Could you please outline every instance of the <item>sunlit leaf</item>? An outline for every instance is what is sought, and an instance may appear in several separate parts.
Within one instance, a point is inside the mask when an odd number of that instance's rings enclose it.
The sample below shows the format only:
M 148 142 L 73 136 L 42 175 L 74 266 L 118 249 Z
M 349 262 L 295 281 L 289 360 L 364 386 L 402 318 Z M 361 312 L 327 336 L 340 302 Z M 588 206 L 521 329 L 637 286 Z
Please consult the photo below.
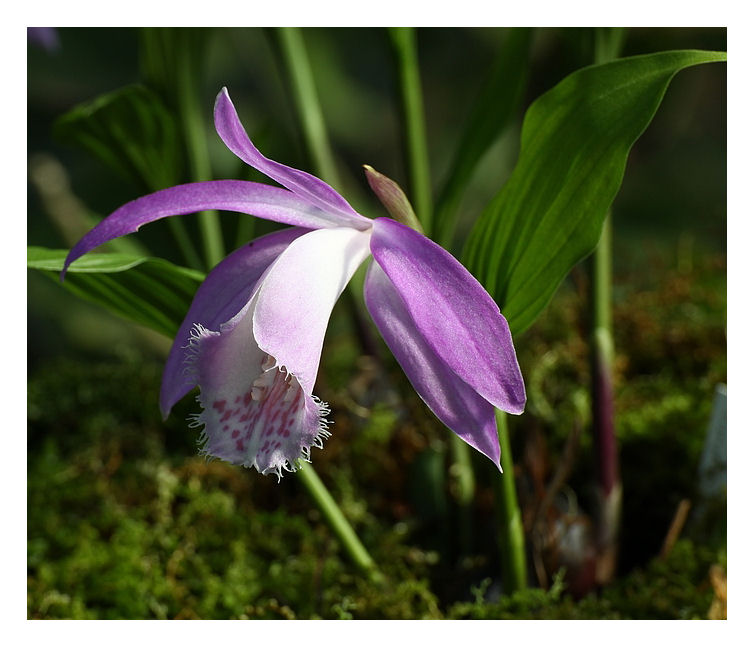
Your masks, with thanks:
M 78 296 L 103 306 L 117 315 L 155 330 L 170 337 L 174 336 L 189 307 L 195 293 L 204 276 L 201 272 L 174 265 L 166 260 L 118 253 L 108 254 L 89 254 L 71 263 L 62 286 Z M 38 247 L 28 247 L 27 252 L 27 267 L 41 271 L 57 282 L 68 250 L 54 250 Z
M 526 329 L 546 305 L 569 270 L 596 247 L 607 211 L 621 184 L 628 154 L 633 144 L 651 121 L 673 76 L 683 68 L 703 63 L 726 60 L 726 53 L 689 50 L 665 52 L 622 59 L 581 69 L 569 76 L 534 102 L 527 111 L 522 130 L 520 156 L 511 178 L 486 209 L 473 228 L 464 251 L 465 263 L 500 304 L 515 335 Z

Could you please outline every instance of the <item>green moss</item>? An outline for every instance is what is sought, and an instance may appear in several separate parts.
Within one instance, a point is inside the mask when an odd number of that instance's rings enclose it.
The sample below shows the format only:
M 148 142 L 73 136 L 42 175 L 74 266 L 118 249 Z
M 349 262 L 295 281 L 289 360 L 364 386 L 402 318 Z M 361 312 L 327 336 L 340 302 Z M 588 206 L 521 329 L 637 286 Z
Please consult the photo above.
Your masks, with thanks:
M 427 456 L 435 452 L 432 474 L 444 475 L 443 430 L 400 377 L 387 385 L 375 379 L 374 367 L 360 360 L 349 382 L 345 367 L 355 361 L 351 345 L 325 363 L 322 394 L 333 406 L 337 432 L 313 458 L 322 477 L 386 577 L 385 586 L 373 586 L 351 566 L 294 477 L 277 480 L 196 456 L 196 434 L 184 422 L 196 405 L 189 396 L 165 424 L 157 408 L 161 363 L 139 357 L 88 363 L 65 361 L 47 364 L 28 383 L 28 616 L 41 618 L 705 618 L 714 598 L 708 571 L 715 563 L 725 567 L 725 505 L 687 523 L 688 534 L 665 560 L 655 559 L 679 499 L 695 497 L 695 479 L 715 382 L 725 379 L 724 341 L 718 336 L 720 303 L 700 279 L 692 296 L 701 304 L 680 328 L 672 307 L 690 295 L 680 283 L 660 297 L 628 295 L 615 320 L 619 328 L 616 403 L 624 488 L 623 575 L 610 586 L 576 601 L 558 578 L 549 590 L 531 588 L 507 597 L 499 594 L 488 474 L 479 465 L 473 553 L 460 559 L 453 546 L 454 508 L 434 505 L 426 490 Z M 525 374 L 534 376 L 531 411 L 515 423 L 517 467 L 525 485 L 531 477 L 531 447 L 525 451 L 532 427 L 538 425 L 555 455 L 584 407 L 578 400 L 587 374 L 587 349 L 578 331 L 581 296 L 567 286 L 555 299 L 548 315 L 518 344 Z M 590 440 L 586 432 L 570 483 L 580 500 L 586 502 L 591 469 Z M 631 332 L 647 308 L 654 314 L 643 338 Z M 671 343 L 687 357 L 664 363 L 661 349 Z M 521 497 L 524 514 L 537 502 L 527 484 Z M 327 380 L 328 363 L 339 375 L 337 380 Z M 719 530 L 711 541 L 710 524 Z
M 724 556 L 704 546 L 697 546 L 688 540 L 680 540 L 666 559 L 654 559 L 646 569 L 637 571 L 597 593 L 593 593 L 577 601 L 564 592 L 561 579 L 557 575 L 551 590 L 528 589 L 491 602 L 485 599 L 486 586 L 476 590 L 475 602 L 459 603 L 451 607 L 447 617 L 474 619 L 681 619 L 706 618 L 714 599 L 714 592 L 709 580 L 709 572 L 712 565 L 724 563 Z

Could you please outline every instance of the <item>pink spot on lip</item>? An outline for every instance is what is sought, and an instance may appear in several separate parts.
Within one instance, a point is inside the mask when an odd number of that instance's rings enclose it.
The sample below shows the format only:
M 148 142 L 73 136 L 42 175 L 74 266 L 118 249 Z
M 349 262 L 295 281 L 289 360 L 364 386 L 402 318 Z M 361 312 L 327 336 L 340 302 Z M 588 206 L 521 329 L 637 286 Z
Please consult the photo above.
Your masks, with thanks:
M 234 429 L 232 433 L 232 438 L 238 438 L 238 437 L 240 434 L 240 430 L 238 429 Z
M 251 403 L 252 399 L 251 393 L 249 392 L 248 392 L 244 394 L 243 401 L 246 406 L 247 406 Z
M 213 403 L 212 407 L 218 410 L 218 411 L 222 411 L 225 407 L 226 403 L 226 400 L 218 400 Z
M 237 396 L 234 401 L 235 405 L 236 404 L 241 401 L 241 396 Z
M 243 451 L 244 450 L 244 446 L 242 440 L 240 440 L 240 439 L 236 441 L 236 447 L 239 451 Z
M 227 420 L 231 417 L 231 411 L 226 411 L 221 418 L 220 421 L 223 422 Z

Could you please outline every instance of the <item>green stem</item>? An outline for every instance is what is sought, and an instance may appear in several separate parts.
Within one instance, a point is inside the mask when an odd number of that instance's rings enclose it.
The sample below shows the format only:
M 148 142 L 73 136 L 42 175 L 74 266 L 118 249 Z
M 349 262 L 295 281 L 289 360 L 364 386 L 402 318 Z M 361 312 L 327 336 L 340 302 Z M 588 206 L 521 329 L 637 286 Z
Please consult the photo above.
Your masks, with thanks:
M 626 32 L 625 28 L 595 28 L 594 55 L 594 62 L 598 64 L 605 63 L 613 59 L 617 58 L 625 40 Z
M 592 419 L 598 486 L 596 525 L 597 547 L 596 579 L 603 585 L 612 579 L 616 565 L 622 491 L 620 480 L 617 438 L 615 433 L 612 377 L 613 369 L 613 340 L 611 298 L 612 266 L 612 218 L 609 212 L 605 218 L 601 238 L 588 264 L 591 289 L 591 365 Z M 604 63 L 618 56 L 625 32 L 617 29 L 597 29 L 595 33 L 595 47 L 594 58 L 596 63 Z
M 611 215 L 607 214 L 601 239 L 589 263 L 591 282 L 592 314 L 591 349 L 592 420 L 598 487 L 597 495 L 596 532 L 598 555 L 596 577 L 601 584 L 610 582 L 616 569 L 622 493 L 620 480 L 618 446 L 615 432 L 612 375 L 613 369 L 613 342 L 611 308 Z
M 502 575 L 505 592 L 509 594 L 515 591 L 525 588 L 527 580 L 525 541 L 522 521 L 517 499 L 513 464 L 508 431 L 506 413 L 496 409 L 496 419 L 501 450 L 501 464 L 503 472 L 497 479 L 496 498 L 500 538 Z
M 324 517 L 327 523 L 354 564 L 366 575 L 375 582 L 382 582 L 383 578 L 371 557 L 362 544 L 346 518 L 312 467 L 306 463 L 300 462 L 296 474 Z
M 181 30 L 181 37 L 177 38 L 183 49 L 183 55 L 178 57 L 177 67 L 178 105 L 188 151 L 192 181 L 207 181 L 212 179 L 210 160 L 200 102 L 199 92 L 195 82 L 197 71 L 194 67 L 195 57 L 191 52 L 190 34 Z M 214 267 L 224 256 L 224 248 L 222 231 L 217 210 L 199 212 L 199 223 L 204 249 L 205 259 L 208 269 Z
M 337 189 L 339 184 L 336 166 L 327 135 L 324 119 L 317 94 L 313 75 L 300 28 L 291 28 L 278 29 L 280 44 L 287 70 L 290 76 L 294 98 L 309 153 L 314 163 L 317 174 Z
M 608 212 L 605 220 L 601 239 L 590 260 L 592 326 L 591 337 L 592 367 L 592 414 L 599 475 L 598 481 L 604 496 L 608 497 L 619 481 L 617 451 L 613 415 L 612 373 L 613 357 L 613 343 L 611 305 L 611 286 L 612 264 L 611 252 L 612 234 L 611 216 Z
M 475 480 L 471 455 L 468 445 L 455 434 L 451 434 L 451 453 L 453 462 L 450 471 L 453 482 L 453 489 L 458 507 L 458 517 L 459 546 L 461 554 L 466 555 L 470 553 L 472 546 L 472 506 L 475 490 Z
M 404 119 L 412 203 L 419 219 L 428 236 L 433 235 L 432 220 L 431 187 L 428 151 L 427 147 L 422 94 L 415 32 L 414 28 L 390 28 L 389 31 L 397 57 L 401 95 L 403 105 Z

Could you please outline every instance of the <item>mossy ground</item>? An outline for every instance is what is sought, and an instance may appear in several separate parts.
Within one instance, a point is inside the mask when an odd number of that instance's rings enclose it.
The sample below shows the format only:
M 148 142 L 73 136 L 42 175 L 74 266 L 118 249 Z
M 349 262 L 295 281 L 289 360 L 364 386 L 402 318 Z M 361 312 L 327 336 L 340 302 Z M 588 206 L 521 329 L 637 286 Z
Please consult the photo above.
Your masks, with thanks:
M 330 329 L 318 393 L 332 405 L 335 435 L 313 457 L 315 467 L 385 575 L 384 586 L 373 585 L 349 563 L 294 475 L 277 479 L 196 456 L 196 435 L 184 422 L 196 404 L 188 396 L 166 423 L 160 420 L 157 403 L 161 364 L 134 353 L 83 362 L 65 359 L 40 364 L 31 374 L 28 390 L 28 614 L 29 618 L 704 618 L 722 614 L 718 583 L 725 568 L 725 502 L 701 517 L 696 474 L 716 382 L 726 382 L 724 260 L 716 259 L 691 271 L 666 271 L 650 289 L 616 287 L 616 406 L 624 495 L 622 558 L 615 582 L 579 597 L 567 588 L 567 572 L 550 568 L 546 587 L 533 587 L 510 596 L 501 593 L 496 554 L 490 467 L 476 458 L 478 487 L 467 535 L 461 531 L 445 430 L 429 415 L 392 361 L 363 359 L 349 341 L 348 317 L 339 310 Z M 524 519 L 536 503 L 538 487 L 548 479 L 581 410 L 579 400 L 588 383 L 583 291 L 576 271 L 537 324 L 517 343 L 530 394 L 529 411 L 511 425 Z M 587 513 L 593 467 L 587 419 L 565 495 Z M 692 500 L 692 514 L 683 535 L 667 557 L 659 558 L 662 542 L 680 500 Z

